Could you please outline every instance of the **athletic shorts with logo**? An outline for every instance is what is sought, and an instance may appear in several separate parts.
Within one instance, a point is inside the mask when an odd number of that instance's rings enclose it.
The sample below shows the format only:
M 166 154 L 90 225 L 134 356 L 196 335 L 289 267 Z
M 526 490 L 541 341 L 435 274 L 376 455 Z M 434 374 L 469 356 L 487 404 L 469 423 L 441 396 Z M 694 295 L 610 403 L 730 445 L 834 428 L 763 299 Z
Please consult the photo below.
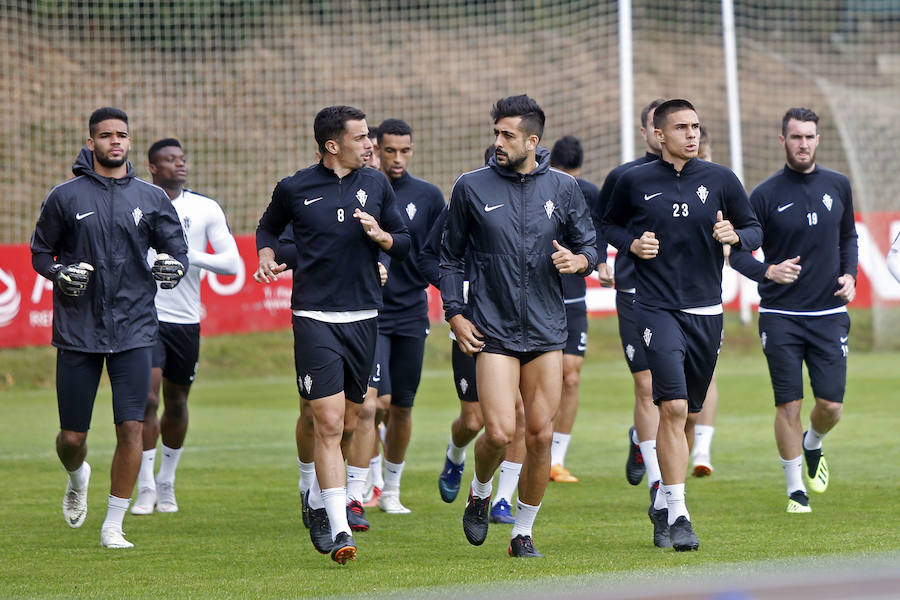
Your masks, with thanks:
M 377 334 L 377 319 L 373 318 L 345 323 L 332 323 L 294 315 L 292 321 L 294 336 L 294 355 L 298 389 L 301 396 L 309 401 L 343 392 L 348 400 L 359 404 L 363 402 L 369 375 L 374 359 Z
M 452 340 L 451 358 L 454 381 L 458 397 L 461 401 L 470 402 L 477 402 L 478 398 L 476 384 L 476 375 L 475 360 L 474 356 L 467 355 L 460 349 L 456 341 Z
M 199 355 L 200 339 L 200 324 L 187 324 L 171 323 L 159 321 L 159 334 L 152 355 L 152 368 L 162 368 L 164 378 L 176 384 L 184 386 L 190 386 L 195 378 Z
M 369 378 L 369 387 L 378 389 L 378 396 L 390 394 L 392 406 L 412 407 L 420 381 L 424 355 L 426 336 L 377 335 L 376 356 Z
M 105 362 L 111 385 L 114 423 L 120 424 L 126 421 L 144 421 L 144 414 L 150 386 L 152 347 L 148 346 L 110 354 L 87 353 L 58 349 L 56 366 L 58 407 L 61 429 L 70 431 L 87 432 L 90 427 L 94 402 Z
M 634 302 L 634 319 L 643 343 L 652 377 L 653 397 L 655 404 L 672 399 L 687 399 L 689 412 L 700 412 L 714 372 L 722 339 L 723 314 L 711 315 L 699 315 L 652 307 Z
M 586 305 L 584 301 L 565 304 L 566 310 L 568 337 L 563 353 L 569 355 L 584 357 L 587 346 L 588 334 L 588 325 Z
M 760 312 L 759 317 L 760 340 L 767 360 L 774 393 L 775 404 L 779 405 L 803 398 L 802 365 L 805 361 L 814 397 L 842 403 L 845 392 L 850 323 L 849 315 L 845 312 L 828 315 L 810 316 L 791 315 L 769 312 Z
M 634 293 L 616 291 L 616 304 L 619 333 L 625 358 L 631 372 L 635 373 L 649 369 L 648 363 L 640 333 L 634 321 Z

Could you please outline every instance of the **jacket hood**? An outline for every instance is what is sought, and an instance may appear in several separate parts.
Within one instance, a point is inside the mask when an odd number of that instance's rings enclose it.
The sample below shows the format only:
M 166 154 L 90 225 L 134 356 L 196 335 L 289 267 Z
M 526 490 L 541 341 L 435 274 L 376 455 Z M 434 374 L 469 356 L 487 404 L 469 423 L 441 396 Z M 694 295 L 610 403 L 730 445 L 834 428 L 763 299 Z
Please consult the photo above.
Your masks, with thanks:
M 543 147 L 538 146 L 536 150 L 536 157 L 537 165 L 535 169 L 526 175 L 529 176 L 546 173 L 550 167 L 550 151 Z M 496 162 L 496 156 L 492 156 L 487 164 L 503 176 L 510 178 L 518 178 L 522 175 L 515 171 L 500 165 Z
M 93 153 L 85 145 L 81 150 L 72 168 L 73 174 L 77 176 L 88 176 L 104 184 L 110 181 L 110 178 L 104 177 L 95 172 L 93 165 Z M 135 177 L 134 170 L 130 162 L 127 162 L 127 169 L 126 174 L 123 178 L 112 180 L 126 183 Z

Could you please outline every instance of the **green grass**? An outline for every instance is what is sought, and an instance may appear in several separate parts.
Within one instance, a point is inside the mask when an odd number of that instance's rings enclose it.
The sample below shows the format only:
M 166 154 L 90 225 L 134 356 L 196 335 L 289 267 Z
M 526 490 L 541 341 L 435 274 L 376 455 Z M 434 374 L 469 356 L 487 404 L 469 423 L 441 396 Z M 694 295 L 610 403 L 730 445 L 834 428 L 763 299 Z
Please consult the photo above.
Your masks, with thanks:
M 582 401 L 566 464 L 582 481 L 576 485 L 550 484 L 534 530 L 538 548 L 548 556 L 542 561 L 514 561 L 505 556 L 509 527 L 493 525 L 483 547 L 470 547 L 461 532 L 462 495 L 450 506 L 440 501 L 436 484 L 451 421 L 459 411 L 446 361 L 450 344 L 442 327 L 431 335 L 428 360 L 414 414 L 414 430 L 403 481 L 403 502 L 414 511 L 409 515 L 386 515 L 370 508 L 371 531 L 357 535 L 360 559 L 343 569 L 314 551 L 299 519 L 294 433 L 298 399 L 290 365 L 290 336 L 284 333 L 233 337 L 230 352 L 221 338 L 206 341 L 203 352 L 231 365 L 225 371 L 202 367 L 191 397 L 191 430 L 178 474 L 179 513 L 126 518 L 125 529 L 136 549 L 115 552 L 99 548 L 99 530 L 105 511 L 109 464 L 114 444 L 108 386 L 102 386 L 95 408 L 88 459 L 94 468 L 87 521 L 81 529 L 69 530 L 59 513 L 65 479 L 52 445 L 58 426 L 53 388 L 25 389 L 17 387 L 0 392 L 0 566 L 0 597 L 133 597 L 137 598 L 383 596 L 399 592 L 458 595 L 461 589 L 487 592 L 485 587 L 514 584 L 531 593 L 556 581 L 585 591 L 600 582 L 624 582 L 663 573 L 677 580 L 692 574 L 713 577 L 725 567 L 750 575 L 771 573 L 772 565 L 804 565 L 817 556 L 840 563 L 860 557 L 876 560 L 900 552 L 900 499 L 897 479 L 900 388 L 896 373 L 900 353 L 851 353 L 845 418 L 825 442 L 833 479 L 827 494 L 812 497 L 813 514 L 787 515 L 784 482 L 772 434 L 772 399 L 766 366 L 752 334 L 730 325 L 718 372 L 721 401 L 713 450 L 714 476 L 687 482 L 688 504 L 701 544 L 700 552 L 680 554 L 652 547 L 646 485 L 631 487 L 624 481 L 625 435 L 632 416 L 631 380 L 614 341 L 614 318 L 591 321 L 591 345 L 582 380 Z M 253 378 L 248 375 L 272 362 L 284 366 L 279 376 Z M 472 477 L 471 451 L 464 481 Z M 42 368 L 53 370 L 51 353 Z

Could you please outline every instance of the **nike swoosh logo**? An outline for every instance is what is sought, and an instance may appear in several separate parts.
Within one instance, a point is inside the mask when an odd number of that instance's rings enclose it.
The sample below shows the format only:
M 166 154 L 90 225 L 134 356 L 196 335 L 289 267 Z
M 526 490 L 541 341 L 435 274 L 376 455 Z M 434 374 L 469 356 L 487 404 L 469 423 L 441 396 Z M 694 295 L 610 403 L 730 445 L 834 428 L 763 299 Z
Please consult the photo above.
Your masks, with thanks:
M 586 346 L 579 345 L 578 347 L 577 345 L 577 350 L 580 351 L 584 351 L 586 350 Z
M 316 202 L 324 198 L 322 197 L 316 197 L 318 198 L 310 199 L 305 199 L 304 201 L 304 205 L 307 206 Z
M 840 337 L 840 343 L 846 343 L 848 341 L 848 337 Z
M 485 212 L 490 212 L 504 206 L 504 204 L 500 204 L 492 206 L 489 205 L 485 205 Z
M 372 377 L 373 382 L 379 382 L 381 381 L 381 377 Z
M 91 212 L 83 213 L 77 213 L 75 216 L 76 220 L 81 220 L 93 214 L 95 214 L 95 211 L 89 211 Z
M 644 200 L 647 201 L 651 200 L 653 198 L 658 196 L 662 194 L 663 193 L 659 192 L 651 195 L 644 194 Z
M 787 204 L 782 206 L 777 207 L 777 211 L 780 213 L 794 205 L 793 201 L 792 203 Z

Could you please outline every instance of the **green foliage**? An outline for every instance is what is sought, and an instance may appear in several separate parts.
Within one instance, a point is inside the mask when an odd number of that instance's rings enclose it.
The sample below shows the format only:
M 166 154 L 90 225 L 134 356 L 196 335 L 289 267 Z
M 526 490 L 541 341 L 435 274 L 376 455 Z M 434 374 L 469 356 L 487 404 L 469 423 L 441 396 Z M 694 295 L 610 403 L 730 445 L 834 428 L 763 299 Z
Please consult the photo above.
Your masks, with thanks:
M 297 403 L 289 333 L 231 337 L 229 349 L 204 341 L 204 360 L 232 357 L 227 367 L 202 366 L 190 399 L 191 425 L 178 476 L 179 513 L 125 518 L 125 532 L 137 547 L 123 552 L 99 548 L 99 530 L 105 511 L 114 438 L 108 389 L 102 389 L 95 406 L 88 458 L 94 468 L 87 521 L 80 530 L 68 529 L 59 512 L 66 479 L 52 448 L 58 422 L 53 389 L 3 391 L 0 395 L 0 487 L 1 597 L 279 598 L 421 596 L 463 597 L 491 592 L 560 595 L 562 589 L 584 592 L 660 577 L 672 584 L 692 576 L 720 581 L 724 573 L 767 579 L 789 568 L 847 564 L 860 557 L 872 562 L 900 551 L 900 488 L 890 469 L 900 463 L 895 433 L 900 427 L 896 373 L 900 353 L 852 353 L 844 419 L 824 442 L 833 480 L 827 493 L 811 497 L 812 514 L 788 516 L 782 472 L 772 436 L 772 395 L 765 363 L 759 348 L 730 352 L 737 334 L 729 333 L 718 371 L 721 401 L 713 450 L 714 475 L 706 480 L 688 480 L 688 506 L 702 545 L 698 553 L 678 554 L 652 547 L 646 484 L 630 487 L 624 479 L 626 432 L 632 417 L 632 381 L 618 351 L 606 350 L 615 319 L 591 321 L 591 344 L 582 377 L 581 405 L 566 463 L 581 480 L 580 484 L 550 484 L 535 526 L 536 544 L 548 557 L 540 561 L 515 561 L 505 556 L 509 528 L 493 524 L 484 546 L 468 546 L 460 527 L 464 493 L 451 506 L 440 501 L 436 487 L 451 420 L 459 413 L 446 359 L 434 355 L 450 348 L 443 328 L 431 335 L 428 361 L 414 412 L 413 435 L 403 479 L 402 501 L 414 511 L 409 515 L 388 515 L 369 508 L 370 532 L 357 534 L 360 558 L 343 569 L 314 551 L 299 518 L 294 437 Z M 463 483 L 470 481 L 473 463 L 470 447 Z M 795 575 L 794 584 L 812 580 Z

